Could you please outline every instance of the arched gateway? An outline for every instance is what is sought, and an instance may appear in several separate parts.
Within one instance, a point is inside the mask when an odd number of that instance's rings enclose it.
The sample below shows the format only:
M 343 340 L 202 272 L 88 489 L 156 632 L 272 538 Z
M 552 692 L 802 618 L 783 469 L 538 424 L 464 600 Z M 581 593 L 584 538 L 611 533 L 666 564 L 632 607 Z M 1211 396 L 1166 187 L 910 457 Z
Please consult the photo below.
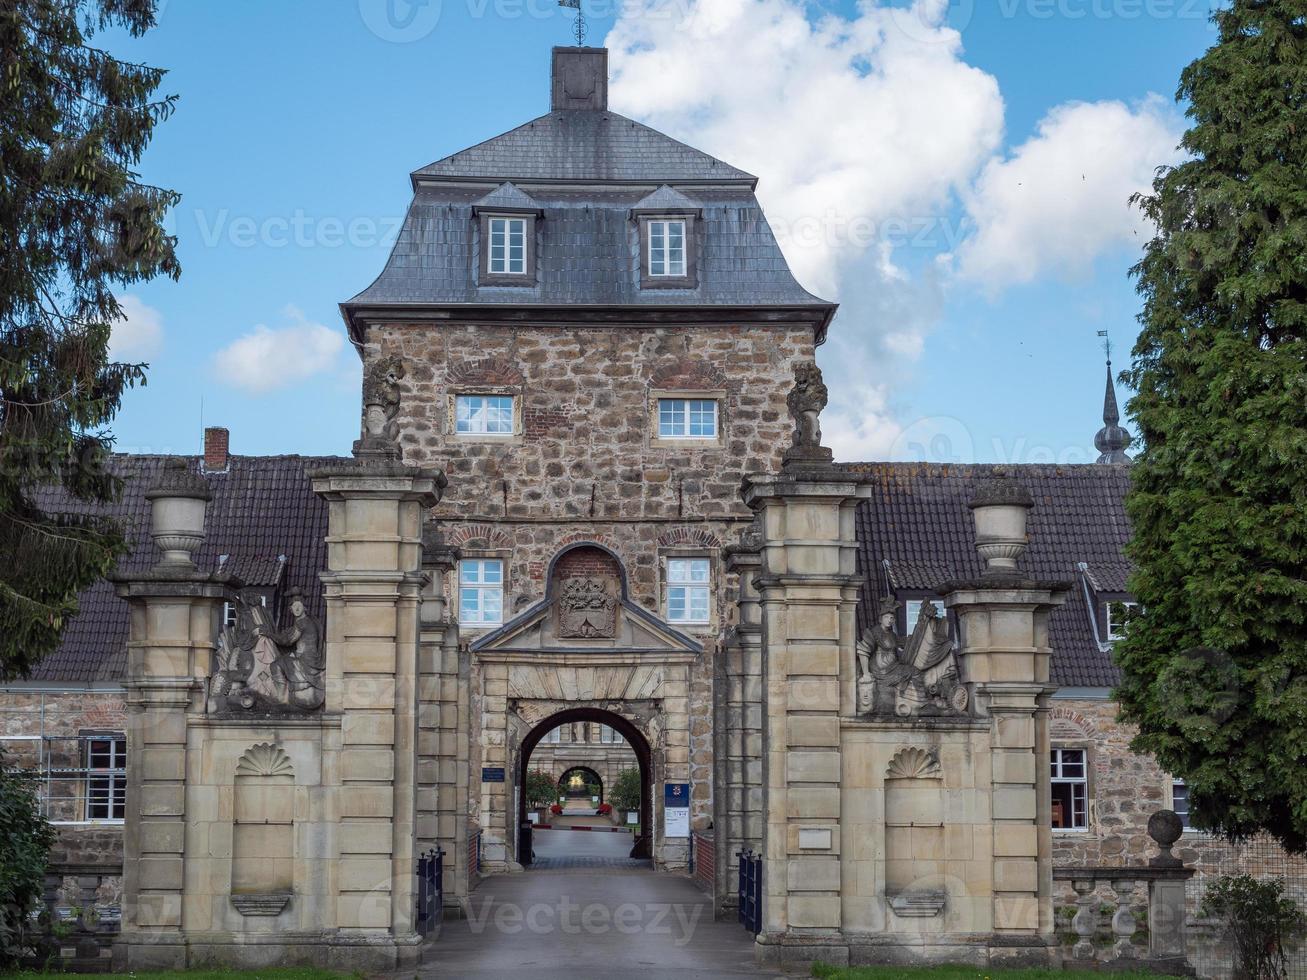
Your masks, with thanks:
M 703 645 L 631 600 L 625 566 L 614 550 L 591 540 L 565 545 L 550 559 L 544 598 L 498 629 L 472 642 L 473 673 L 485 693 L 480 700 L 482 772 L 513 774 L 510 781 L 482 780 L 481 824 L 487 868 L 503 871 L 523 862 L 517 832 L 526 819 L 526 799 L 521 791 L 532 750 L 551 729 L 571 721 L 595 721 L 616 730 L 635 752 L 642 778 L 641 835 L 634 843 L 631 856 L 652 858 L 657 869 L 679 869 L 688 864 L 688 837 L 667 837 L 663 830 L 661 795 L 654 788 L 664 783 L 690 783 L 690 688 L 692 671 L 703 658 Z

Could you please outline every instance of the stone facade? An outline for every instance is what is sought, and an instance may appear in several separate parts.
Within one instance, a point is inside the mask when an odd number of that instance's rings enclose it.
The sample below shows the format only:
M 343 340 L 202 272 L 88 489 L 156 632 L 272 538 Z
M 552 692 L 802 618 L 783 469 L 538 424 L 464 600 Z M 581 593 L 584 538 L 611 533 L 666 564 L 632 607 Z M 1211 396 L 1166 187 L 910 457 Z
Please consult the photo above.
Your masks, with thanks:
M 466 558 L 493 557 L 503 561 L 505 619 L 544 598 L 549 564 L 569 545 L 592 542 L 609 550 L 619 560 L 631 601 L 657 616 L 665 615 L 665 561 L 670 557 L 702 556 L 712 561 L 712 603 L 709 623 L 679 627 L 705 647 L 672 685 L 644 697 L 685 699 L 686 755 L 675 745 L 668 764 L 686 767 L 682 778 L 691 783 L 692 817 L 702 823 L 712 818 L 712 700 L 716 637 L 733 621 L 737 582 L 721 562 L 721 548 L 737 541 L 753 517 L 738 495 L 745 471 L 779 467 L 794 425 L 785 403 L 797 365 L 813 358 L 815 339 L 812 326 L 763 323 L 701 323 L 640 328 L 578 325 L 531 326 L 423 322 L 374 324 L 367 330 L 366 365 L 397 356 L 406 366 L 397 423 L 406 461 L 442 468 L 450 480 L 447 495 L 437 512 L 442 540 Z M 717 400 L 720 434 L 709 440 L 659 440 L 656 415 L 659 395 L 696 395 Z M 505 394 L 514 398 L 516 431 L 509 437 L 469 436 L 454 432 L 453 399 L 459 394 Z M 474 655 L 470 671 L 482 718 L 499 709 L 499 669 Z M 498 785 L 487 784 L 478 814 L 495 859 L 499 834 L 510 835 Z M 491 722 L 477 767 L 511 763 L 511 744 L 501 759 L 499 741 L 507 723 Z M 530 672 L 517 672 L 510 695 L 519 701 L 557 701 L 544 683 L 533 685 Z M 462 634 L 473 640 L 486 631 L 463 625 Z M 452 598 L 457 588 L 451 577 L 444 588 Z M 675 863 L 685 860 L 679 844 Z

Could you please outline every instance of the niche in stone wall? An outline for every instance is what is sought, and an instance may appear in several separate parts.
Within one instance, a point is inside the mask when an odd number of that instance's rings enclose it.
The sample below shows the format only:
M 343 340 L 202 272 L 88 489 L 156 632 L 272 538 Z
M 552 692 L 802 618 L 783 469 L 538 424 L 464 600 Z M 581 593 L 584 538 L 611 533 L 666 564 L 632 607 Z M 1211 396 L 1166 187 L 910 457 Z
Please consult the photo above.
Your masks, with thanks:
M 895 913 L 900 916 L 937 916 L 943 905 L 941 886 L 945 869 L 944 811 L 945 807 L 942 769 L 936 754 L 918 747 L 906 747 L 895 753 L 887 768 L 885 782 L 885 892 Z
M 281 747 L 270 743 L 259 743 L 246 750 L 237 764 L 234 782 L 234 816 L 232 858 L 232 902 L 243 915 L 276 915 L 287 905 L 294 886 L 294 775 L 292 763 Z

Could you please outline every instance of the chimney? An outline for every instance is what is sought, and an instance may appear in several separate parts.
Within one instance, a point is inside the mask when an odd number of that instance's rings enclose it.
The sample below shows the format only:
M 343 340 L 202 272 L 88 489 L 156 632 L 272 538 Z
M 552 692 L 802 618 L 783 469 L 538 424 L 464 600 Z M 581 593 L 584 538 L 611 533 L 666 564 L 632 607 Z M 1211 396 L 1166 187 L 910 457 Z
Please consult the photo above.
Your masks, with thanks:
M 608 53 L 606 48 L 580 47 L 554 47 L 552 53 L 551 110 L 607 110 L 607 97 Z
M 204 450 L 203 471 L 208 472 L 226 472 L 229 460 L 229 430 L 224 427 L 207 427 L 204 431 Z

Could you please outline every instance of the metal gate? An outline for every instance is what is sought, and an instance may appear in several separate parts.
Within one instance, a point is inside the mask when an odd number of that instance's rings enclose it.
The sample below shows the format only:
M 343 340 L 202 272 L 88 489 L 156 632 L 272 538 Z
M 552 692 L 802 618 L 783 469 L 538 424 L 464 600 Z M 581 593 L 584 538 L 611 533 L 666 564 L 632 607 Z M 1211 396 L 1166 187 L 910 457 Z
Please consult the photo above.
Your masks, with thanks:
M 762 857 L 749 850 L 738 851 L 738 918 L 741 924 L 754 935 L 760 934 L 762 927 Z
M 437 848 L 419 856 L 417 864 L 418 887 L 417 892 L 416 926 L 417 932 L 425 937 L 440 926 L 443 920 L 443 860 L 445 853 L 442 848 Z

